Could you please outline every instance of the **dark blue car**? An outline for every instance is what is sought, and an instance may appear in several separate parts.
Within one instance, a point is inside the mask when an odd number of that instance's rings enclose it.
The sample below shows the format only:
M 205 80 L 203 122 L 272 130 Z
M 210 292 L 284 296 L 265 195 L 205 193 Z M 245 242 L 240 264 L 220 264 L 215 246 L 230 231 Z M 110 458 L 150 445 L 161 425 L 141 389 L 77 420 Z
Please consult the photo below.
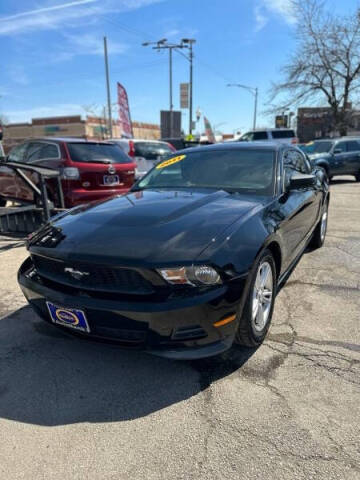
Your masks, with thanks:
M 307 152 L 310 159 L 314 166 L 321 166 L 326 172 L 330 180 L 334 175 L 351 175 L 355 176 L 356 181 L 360 182 L 360 138 L 342 137 L 342 138 L 319 140 L 314 141 L 307 145 Z
M 263 341 L 270 325 L 277 291 L 310 243 L 313 248 L 322 247 L 325 238 L 328 214 L 329 194 L 326 176 L 321 168 L 312 168 L 304 153 L 292 145 L 245 142 L 210 146 L 179 151 L 158 164 L 125 195 L 101 202 L 77 207 L 53 219 L 29 240 L 28 247 L 30 255 L 19 270 L 19 280 L 23 293 L 37 313 L 45 320 L 62 329 L 86 338 L 109 341 L 173 358 L 192 359 L 218 354 L 231 347 L 234 342 L 247 346 L 257 346 Z

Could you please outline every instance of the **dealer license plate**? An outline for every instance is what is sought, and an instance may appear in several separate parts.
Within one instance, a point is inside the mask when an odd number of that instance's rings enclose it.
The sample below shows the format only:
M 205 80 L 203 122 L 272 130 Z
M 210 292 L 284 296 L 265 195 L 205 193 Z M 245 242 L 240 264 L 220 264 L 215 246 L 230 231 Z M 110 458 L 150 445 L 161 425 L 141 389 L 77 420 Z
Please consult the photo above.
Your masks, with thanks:
M 60 325 L 84 332 L 90 333 L 90 329 L 84 311 L 77 309 L 65 308 L 55 305 L 50 302 L 46 302 L 47 306 L 52 322 Z

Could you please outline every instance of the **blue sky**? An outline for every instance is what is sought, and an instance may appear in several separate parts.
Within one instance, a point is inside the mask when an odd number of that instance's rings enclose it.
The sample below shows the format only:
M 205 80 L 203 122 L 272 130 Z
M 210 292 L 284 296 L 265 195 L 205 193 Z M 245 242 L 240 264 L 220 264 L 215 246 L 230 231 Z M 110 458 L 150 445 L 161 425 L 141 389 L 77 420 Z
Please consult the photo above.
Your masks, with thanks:
M 73 114 L 86 115 L 86 109 L 98 113 L 106 100 L 102 37 L 108 36 L 112 101 L 116 101 L 116 80 L 127 88 L 133 120 L 159 123 L 159 110 L 168 108 L 168 58 L 166 52 L 158 53 L 150 48 L 141 47 L 142 42 L 165 37 L 174 42 L 184 37 L 194 37 L 197 42 L 194 48 L 194 111 L 198 107 L 220 130 L 231 133 L 236 129 L 246 130 L 252 125 L 253 99 L 249 93 L 236 88 L 226 88 L 227 83 L 236 82 L 260 88 L 258 126 L 272 126 L 273 119 L 262 114 L 271 82 L 279 79 L 279 69 L 294 48 L 294 19 L 289 8 L 289 0 L 16 0 L 1 0 L 0 5 L 1 73 L 0 78 L 0 111 L 12 122 L 28 121 L 33 117 Z M 188 61 L 174 52 L 174 106 L 179 109 L 179 83 L 188 81 Z M 356 9 L 357 0 L 328 1 L 329 5 L 343 13 Z M 188 118 L 184 110 L 183 125 L 187 130 Z

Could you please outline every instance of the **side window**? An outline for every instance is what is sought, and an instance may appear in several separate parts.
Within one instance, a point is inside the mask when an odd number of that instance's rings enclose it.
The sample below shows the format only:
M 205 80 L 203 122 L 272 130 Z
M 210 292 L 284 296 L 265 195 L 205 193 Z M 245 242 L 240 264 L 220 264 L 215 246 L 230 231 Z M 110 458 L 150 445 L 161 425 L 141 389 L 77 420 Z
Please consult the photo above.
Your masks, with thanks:
M 59 152 L 58 147 L 54 144 L 46 144 L 44 143 L 39 153 L 40 159 L 58 159 L 59 157 Z
M 348 141 L 347 144 L 347 151 L 349 152 L 353 152 L 360 151 L 360 143 L 357 141 Z
M 8 158 L 9 161 L 16 162 L 24 162 L 24 158 L 27 145 L 28 144 L 24 143 L 13 148 L 10 152 Z
M 252 141 L 253 139 L 253 133 L 251 132 L 249 132 L 245 134 L 241 137 L 241 141 Z
M 26 163 L 31 163 L 35 161 L 40 159 L 40 153 L 43 146 L 43 144 L 39 142 L 30 142 L 29 145 L 26 156 Z
M 336 153 L 342 153 L 346 152 L 346 143 L 348 142 L 340 142 L 336 144 L 334 150 L 339 151 Z
M 303 154 L 300 152 L 296 150 L 287 150 L 284 155 L 283 159 L 285 168 L 294 170 L 301 173 L 306 173 L 304 174 L 310 173 L 309 165 L 308 164 Z
M 253 139 L 254 141 L 259 140 L 268 140 L 268 135 L 266 131 L 257 131 L 253 133 Z

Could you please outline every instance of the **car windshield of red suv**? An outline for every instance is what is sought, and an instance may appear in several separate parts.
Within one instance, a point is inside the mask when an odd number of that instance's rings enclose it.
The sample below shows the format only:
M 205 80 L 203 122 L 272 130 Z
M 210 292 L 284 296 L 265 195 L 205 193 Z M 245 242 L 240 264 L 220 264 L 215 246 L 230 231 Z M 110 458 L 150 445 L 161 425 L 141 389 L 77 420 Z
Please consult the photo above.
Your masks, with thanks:
M 67 145 L 71 158 L 73 162 L 110 163 L 131 163 L 132 161 L 128 155 L 118 146 L 113 144 L 97 143 L 77 143 L 68 143 Z

